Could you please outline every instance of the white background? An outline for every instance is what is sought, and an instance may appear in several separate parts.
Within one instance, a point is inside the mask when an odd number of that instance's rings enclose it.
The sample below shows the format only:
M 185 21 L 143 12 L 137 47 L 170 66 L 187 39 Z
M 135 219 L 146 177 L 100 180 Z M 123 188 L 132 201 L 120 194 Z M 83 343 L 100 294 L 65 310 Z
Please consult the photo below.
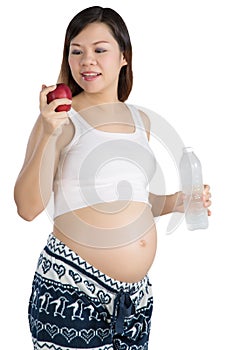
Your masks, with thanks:
M 28 136 L 38 114 L 38 98 L 41 84 L 55 84 L 60 67 L 65 30 L 72 17 L 86 6 L 99 5 L 112 7 L 120 13 L 127 23 L 132 40 L 134 55 L 134 87 L 129 102 L 149 108 L 165 118 L 177 131 L 186 145 L 193 146 L 203 165 L 204 181 L 210 184 L 213 198 L 212 213 L 209 230 L 188 232 L 183 222 L 172 235 L 166 235 L 166 228 L 169 216 L 162 218 L 158 224 L 158 252 L 149 276 L 154 286 L 155 306 L 152 321 L 150 350 L 180 350 L 233 349 L 232 326 L 233 304 L 232 297 L 233 293 L 232 272 L 233 265 L 232 194 L 232 130 L 230 123 L 232 116 L 233 65 L 232 38 L 233 28 L 231 0 L 160 0 L 139 2 L 123 0 L 111 1 L 44 1 L 9 1 L 0 9 L 1 57 L 1 180 L 0 185 L 1 231 L 1 349 L 16 349 L 31 350 L 32 346 L 27 319 L 27 309 L 33 275 L 40 252 L 52 227 L 52 223 L 45 212 L 29 224 L 17 216 L 13 198 L 13 187 L 24 157 Z M 167 169 L 164 161 L 164 171 L 168 194 L 178 190 L 174 171 Z M 158 147 L 154 154 L 161 158 Z

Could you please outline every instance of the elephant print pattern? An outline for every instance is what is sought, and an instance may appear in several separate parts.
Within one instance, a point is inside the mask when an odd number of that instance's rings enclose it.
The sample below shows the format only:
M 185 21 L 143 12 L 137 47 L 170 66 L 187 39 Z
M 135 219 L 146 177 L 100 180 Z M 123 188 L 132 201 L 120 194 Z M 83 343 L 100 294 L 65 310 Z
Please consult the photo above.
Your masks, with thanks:
M 33 283 L 29 306 L 29 322 L 34 346 L 34 350 L 47 349 L 57 350 L 100 349 L 105 350 L 110 349 L 147 350 L 151 323 L 151 317 L 153 306 L 152 288 L 147 275 L 140 281 L 135 283 L 121 282 L 111 278 L 89 264 L 50 233 L 47 243 L 40 256 Z

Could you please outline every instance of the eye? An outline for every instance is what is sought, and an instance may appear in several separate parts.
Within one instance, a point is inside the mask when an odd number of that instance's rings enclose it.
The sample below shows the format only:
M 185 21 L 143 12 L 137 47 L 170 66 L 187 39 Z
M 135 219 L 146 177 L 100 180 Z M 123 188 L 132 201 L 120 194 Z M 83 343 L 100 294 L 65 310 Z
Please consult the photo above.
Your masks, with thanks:
M 107 51 L 106 49 L 102 48 L 96 48 L 95 51 L 97 53 L 103 53 Z
M 71 54 L 75 55 L 79 55 L 82 54 L 82 51 L 80 50 L 75 49 L 71 51 Z

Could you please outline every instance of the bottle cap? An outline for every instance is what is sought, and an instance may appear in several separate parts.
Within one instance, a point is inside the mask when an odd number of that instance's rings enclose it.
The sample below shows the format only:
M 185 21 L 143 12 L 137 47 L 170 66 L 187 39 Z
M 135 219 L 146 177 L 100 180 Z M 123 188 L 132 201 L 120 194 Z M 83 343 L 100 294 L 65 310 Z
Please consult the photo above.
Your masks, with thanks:
M 184 147 L 183 150 L 184 153 L 188 153 L 193 152 L 193 148 L 191 147 Z

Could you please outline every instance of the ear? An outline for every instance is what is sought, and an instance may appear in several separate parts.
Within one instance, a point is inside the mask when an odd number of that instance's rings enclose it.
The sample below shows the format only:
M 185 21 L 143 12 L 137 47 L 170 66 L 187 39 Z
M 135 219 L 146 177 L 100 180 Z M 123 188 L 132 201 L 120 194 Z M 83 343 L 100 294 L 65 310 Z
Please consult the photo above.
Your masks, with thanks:
M 126 66 L 128 64 L 126 59 L 125 58 L 123 53 L 122 52 L 121 61 L 121 67 Z

